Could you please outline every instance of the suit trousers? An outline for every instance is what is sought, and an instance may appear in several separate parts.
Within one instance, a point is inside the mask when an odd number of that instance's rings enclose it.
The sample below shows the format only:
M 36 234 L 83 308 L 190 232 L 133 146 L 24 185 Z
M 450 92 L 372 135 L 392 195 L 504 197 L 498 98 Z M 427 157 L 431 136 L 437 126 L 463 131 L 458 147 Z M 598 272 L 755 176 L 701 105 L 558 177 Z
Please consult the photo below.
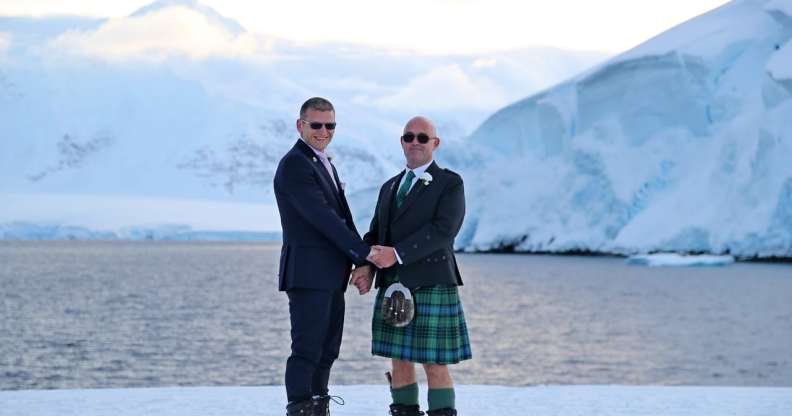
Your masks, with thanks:
M 291 354 L 287 361 L 285 377 L 285 382 L 288 402 L 303 401 L 313 396 L 328 394 L 328 381 L 332 365 L 339 355 L 343 329 L 345 308 L 344 291 L 327 291 L 307 289 L 294 289 L 288 291 L 291 326 Z

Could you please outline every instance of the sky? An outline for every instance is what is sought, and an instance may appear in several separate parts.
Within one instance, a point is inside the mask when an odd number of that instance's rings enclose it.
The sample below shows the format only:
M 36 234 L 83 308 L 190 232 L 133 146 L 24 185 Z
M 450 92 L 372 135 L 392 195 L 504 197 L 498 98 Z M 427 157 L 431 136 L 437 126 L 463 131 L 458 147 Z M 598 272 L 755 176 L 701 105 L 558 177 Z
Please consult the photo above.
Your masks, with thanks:
M 578 0 L 524 0 L 403 0 L 399 2 L 382 2 L 366 0 L 301 1 L 202 0 L 202 4 L 210 6 L 224 16 L 237 20 L 250 32 L 308 43 L 331 41 L 359 43 L 390 49 L 407 50 L 429 53 L 476 53 L 536 46 L 548 46 L 581 51 L 593 51 L 615 54 L 626 50 L 676 25 L 726 3 L 722 0 L 602 0 L 598 1 Z M 100 17 L 123 17 L 148 4 L 151 0 L 88 0 L 74 1 L 52 0 L 0 0 L 0 15 L 15 16 L 77 15 Z

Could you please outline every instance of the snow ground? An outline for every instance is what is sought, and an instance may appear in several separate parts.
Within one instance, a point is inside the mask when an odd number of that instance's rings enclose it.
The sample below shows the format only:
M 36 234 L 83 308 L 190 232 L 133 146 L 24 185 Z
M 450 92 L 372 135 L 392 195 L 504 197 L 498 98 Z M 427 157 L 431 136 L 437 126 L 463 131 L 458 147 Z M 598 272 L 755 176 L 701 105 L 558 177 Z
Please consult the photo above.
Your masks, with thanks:
M 457 385 L 457 405 L 460 415 L 626 416 L 784 416 L 792 414 L 792 388 L 722 387 L 596 386 L 558 386 L 514 387 L 479 385 Z M 76 390 L 12 391 L 0 392 L 0 416 L 137 416 L 146 415 L 169 416 L 264 416 L 285 415 L 283 386 L 261 387 L 218 387 Z M 386 415 L 389 397 L 385 386 L 361 385 L 333 386 L 331 393 L 344 397 L 345 406 L 332 405 L 332 415 L 366 416 Z M 421 395 L 425 396 L 426 386 L 421 385 Z M 423 407 L 425 407 L 425 397 L 421 397 Z

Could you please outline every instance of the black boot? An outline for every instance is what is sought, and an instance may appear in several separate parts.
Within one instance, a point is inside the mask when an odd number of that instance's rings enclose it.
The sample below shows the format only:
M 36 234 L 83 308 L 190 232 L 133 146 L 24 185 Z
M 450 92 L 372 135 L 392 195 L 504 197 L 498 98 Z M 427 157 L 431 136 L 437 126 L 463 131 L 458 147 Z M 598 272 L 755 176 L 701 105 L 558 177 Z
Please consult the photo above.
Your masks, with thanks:
M 289 403 L 286 408 L 287 412 L 287 416 L 313 416 L 314 414 L 315 401 L 311 399 L 301 401 L 297 402 Z
M 422 416 L 426 414 L 419 410 L 419 405 L 412 405 L 394 404 L 390 404 L 390 415 L 395 416 Z
M 311 413 L 311 416 L 329 416 L 330 414 L 329 409 L 329 405 L 330 397 L 325 395 L 326 396 L 316 396 L 313 398 L 314 404 L 313 413 Z
M 322 395 L 320 396 L 316 396 L 313 398 L 314 404 L 314 408 L 312 416 L 330 416 L 329 404 L 331 400 L 336 403 L 340 405 L 344 405 L 344 399 L 338 396 Z
M 428 416 L 456 416 L 457 414 L 456 410 L 452 408 L 441 408 L 443 409 L 439 409 L 428 411 Z

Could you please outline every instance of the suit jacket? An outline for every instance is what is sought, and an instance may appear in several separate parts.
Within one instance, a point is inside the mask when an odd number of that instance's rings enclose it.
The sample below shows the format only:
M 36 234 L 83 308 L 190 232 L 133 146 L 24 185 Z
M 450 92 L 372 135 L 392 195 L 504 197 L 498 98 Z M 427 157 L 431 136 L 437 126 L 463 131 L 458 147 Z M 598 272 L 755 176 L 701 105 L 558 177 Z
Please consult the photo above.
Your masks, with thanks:
M 303 140 L 299 140 L 281 160 L 274 176 L 274 190 L 279 210 L 283 233 L 283 241 L 279 270 L 279 290 L 283 291 L 298 288 L 325 290 L 346 290 L 351 264 L 363 265 L 370 249 L 361 239 L 354 225 L 349 207 L 334 166 L 332 171 L 339 189 L 333 185 L 330 175 L 312 149 Z
M 375 286 L 379 287 L 384 276 L 397 273 L 402 284 L 411 288 L 421 286 L 444 285 L 463 285 L 457 265 L 453 249 L 454 240 L 463 222 L 465 207 L 464 189 L 462 178 L 457 174 L 449 170 L 440 168 L 436 163 L 432 162 L 426 171 L 432 175 L 432 181 L 427 184 L 419 179 L 408 194 L 401 207 L 395 208 L 395 196 L 404 171 L 387 181 L 380 190 L 375 212 L 369 230 L 364 237 L 365 243 L 393 246 L 397 251 L 403 263 L 396 263 L 393 267 L 378 271 Z

